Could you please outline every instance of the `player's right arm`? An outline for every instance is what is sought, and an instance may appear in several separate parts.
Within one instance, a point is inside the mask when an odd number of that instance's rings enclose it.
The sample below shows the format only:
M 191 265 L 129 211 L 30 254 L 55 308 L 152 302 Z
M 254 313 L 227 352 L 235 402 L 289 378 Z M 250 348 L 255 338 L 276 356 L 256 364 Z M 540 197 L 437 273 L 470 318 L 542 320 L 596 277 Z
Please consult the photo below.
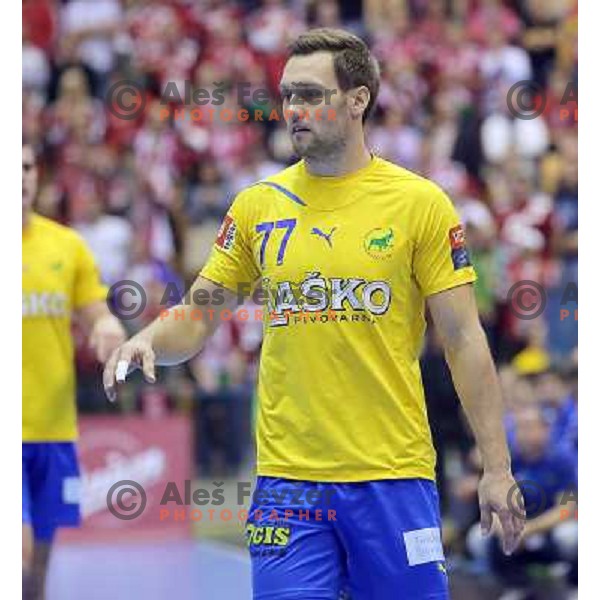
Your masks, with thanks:
M 206 340 L 216 329 L 221 320 L 220 315 L 223 310 L 232 310 L 238 302 L 237 295 L 199 275 L 187 296 L 193 298 L 200 292 L 197 297 L 212 299 L 208 303 L 198 304 L 193 302 L 173 307 L 166 312 L 116 350 L 106 363 L 103 378 L 104 387 L 109 400 L 115 401 L 117 384 L 123 382 L 126 374 L 140 367 L 147 381 L 151 383 L 155 383 L 155 365 L 166 366 L 174 365 L 187 361 L 201 350 Z
M 222 225 L 208 261 L 186 297 L 190 298 L 190 303 L 173 307 L 115 351 L 106 364 L 103 379 L 105 391 L 111 401 L 115 401 L 117 384 L 123 382 L 129 370 L 141 368 L 147 381 L 153 383 L 155 379 L 155 365 L 169 366 L 187 361 L 200 351 L 208 337 L 214 332 L 221 321 L 221 312 L 233 310 L 244 294 L 249 292 L 260 273 L 252 251 L 251 240 L 252 230 L 250 224 L 251 196 L 241 193 L 234 202 Z

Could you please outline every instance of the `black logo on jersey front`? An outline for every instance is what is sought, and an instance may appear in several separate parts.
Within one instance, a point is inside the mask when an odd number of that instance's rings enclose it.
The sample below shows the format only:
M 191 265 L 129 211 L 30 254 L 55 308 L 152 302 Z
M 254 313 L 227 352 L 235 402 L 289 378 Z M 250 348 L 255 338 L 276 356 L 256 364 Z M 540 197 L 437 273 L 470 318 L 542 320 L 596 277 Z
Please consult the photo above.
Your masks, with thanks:
M 313 227 L 310 234 L 313 234 L 324 239 L 331 249 L 333 246 L 332 237 L 337 228 L 338 227 L 332 227 L 329 233 L 324 232 L 324 231 L 317 227 Z

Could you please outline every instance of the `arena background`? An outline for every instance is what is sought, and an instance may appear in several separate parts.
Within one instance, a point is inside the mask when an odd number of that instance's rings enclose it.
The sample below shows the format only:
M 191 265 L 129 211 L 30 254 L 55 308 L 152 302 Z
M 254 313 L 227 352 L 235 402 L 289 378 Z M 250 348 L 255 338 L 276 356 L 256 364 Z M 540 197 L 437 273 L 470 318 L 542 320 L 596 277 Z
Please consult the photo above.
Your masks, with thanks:
M 142 313 L 124 323 L 132 334 L 159 313 L 166 289 L 183 291 L 203 264 L 226 210 L 239 190 L 295 161 L 281 120 L 256 120 L 256 111 L 278 107 L 276 88 L 288 41 L 309 26 L 347 27 L 367 39 L 382 68 L 382 86 L 376 113 L 368 129 L 370 145 L 377 154 L 435 180 L 451 195 L 467 228 L 468 242 L 479 277 L 476 288 L 481 315 L 500 371 L 508 411 L 507 424 L 525 407 L 535 406 L 552 425 L 552 443 L 577 454 L 577 36 L 577 3 L 557 0 L 470 0 L 242 2 L 175 0 L 23 0 L 23 134 L 36 143 L 41 169 L 37 211 L 76 228 L 91 245 L 107 286 L 128 279 L 143 285 L 148 301 Z M 83 530 L 64 535 L 51 563 L 50 599 L 129 597 L 133 592 L 154 600 L 169 597 L 249 598 L 249 575 L 241 526 L 235 519 L 178 519 L 174 512 L 161 521 L 148 515 L 127 522 L 106 511 L 104 482 L 143 478 L 151 500 L 167 479 L 194 479 L 197 487 L 211 491 L 225 485 L 226 506 L 237 512 L 235 484 L 252 479 L 253 388 L 261 334 L 261 324 L 250 319 L 225 323 L 204 353 L 185 367 L 160 371 L 158 384 L 150 388 L 134 377 L 117 406 L 107 404 L 100 386 L 99 369 L 81 340 L 77 355 L 86 520 Z M 479 464 L 436 338 L 431 335 L 423 352 L 423 375 L 439 462 L 446 548 L 455 598 L 498 598 L 502 593 L 470 530 L 477 521 L 476 484 Z M 159 102 L 169 81 L 184 89 L 184 82 L 207 89 L 225 86 L 225 107 L 248 110 L 248 120 L 195 118 L 188 106 Z M 510 290 L 525 279 L 542 284 L 547 306 L 536 319 L 520 313 L 507 299 Z M 564 597 L 559 565 L 531 572 L 541 598 Z M 265 102 L 239 101 L 235 92 L 242 81 L 271 93 Z M 134 119 L 116 92 L 124 83 L 133 84 Z M 526 80 L 535 100 L 514 93 Z

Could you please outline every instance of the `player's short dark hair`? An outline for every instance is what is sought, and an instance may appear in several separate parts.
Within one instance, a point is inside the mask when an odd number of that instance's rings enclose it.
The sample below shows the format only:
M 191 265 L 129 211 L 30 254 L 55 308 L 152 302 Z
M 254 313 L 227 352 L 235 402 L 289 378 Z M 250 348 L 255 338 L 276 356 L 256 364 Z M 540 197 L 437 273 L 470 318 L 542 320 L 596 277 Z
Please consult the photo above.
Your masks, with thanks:
M 367 45 L 361 38 L 344 30 L 331 28 L 316 28 L 302 34 L 288 46 L 289 56 L 301 56 L 323 51 L 332 53 L 334 68 L 338 83 L 343 92 L 355 87 L 366 86 L 370 92 L 370 99 L 363 116 L 363 123 L 371 113 L 376 101 L 380 85 L 380 75 L 378 63 L 371 54 Z

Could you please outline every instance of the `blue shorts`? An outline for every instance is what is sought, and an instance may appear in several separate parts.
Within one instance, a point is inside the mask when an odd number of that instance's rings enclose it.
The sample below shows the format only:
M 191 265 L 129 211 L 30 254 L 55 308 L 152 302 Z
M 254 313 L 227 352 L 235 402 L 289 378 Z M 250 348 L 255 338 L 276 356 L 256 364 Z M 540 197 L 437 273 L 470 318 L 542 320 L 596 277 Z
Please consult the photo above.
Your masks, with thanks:
M 40 541 L 51 542 L 56 529 L 63 526 L 78 526 L 80 522 L 79 497 L 79 468 L 75 444 L 71 442 L 53 442 L 49 443 L 23 442 L 22 450 L 22 521 L 33 526 L 34 538 Z
M 434 482 L 422 479 L 390 480 L 350 483 L 327 483 L 303 482 L 259 476 L 246 527 L 246 538 L 252 561 L 253 600 L 336 600 L 349 596 L 353 600 L 417 600 L 449 598 L 447 575 L 441 540 L 441 524 L 438 495 Z

